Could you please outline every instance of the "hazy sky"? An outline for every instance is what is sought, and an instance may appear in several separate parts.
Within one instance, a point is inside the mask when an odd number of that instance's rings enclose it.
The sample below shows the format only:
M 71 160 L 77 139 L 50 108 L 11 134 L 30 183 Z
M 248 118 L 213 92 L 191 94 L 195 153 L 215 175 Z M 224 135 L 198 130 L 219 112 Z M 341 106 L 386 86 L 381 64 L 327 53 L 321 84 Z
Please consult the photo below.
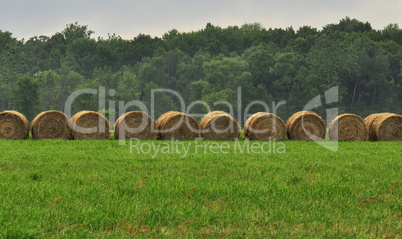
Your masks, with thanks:
M 390 23 L 396 23 L 402 28 L 402 0 L 344 0 L 330 1 L 308 0 L 213 0 L 172 0 L 168 1 L 158 0 L 110 0 L 61 0 L 0 0 L 0 31 L 10 31 L 14 37 L 27 39 L 33 36 L 45 35 L 50 36 L 63 30 L 67 24 L 77 22 L 81 25 L 88 25 L 89 29 L 95 31 L 94 37 L 100 36 L 106 38 L 108 33 L 119 35 L 125 39 L 131 39 L 141 33 L 160 37 L 165 33 L 174 28 L 181 32 L 196 31 L 205 27 L 208 22 L 223 27 L 257 22 L 262 24 L 265 28 L 285 28 L 292 25 L 296 31 L 300 26 L 307 25 L 320 29 L 325 25 L 331 23 L 337 23 L 346 16 L 365 22 L 369 21 L 374 29 L 382 29 Z

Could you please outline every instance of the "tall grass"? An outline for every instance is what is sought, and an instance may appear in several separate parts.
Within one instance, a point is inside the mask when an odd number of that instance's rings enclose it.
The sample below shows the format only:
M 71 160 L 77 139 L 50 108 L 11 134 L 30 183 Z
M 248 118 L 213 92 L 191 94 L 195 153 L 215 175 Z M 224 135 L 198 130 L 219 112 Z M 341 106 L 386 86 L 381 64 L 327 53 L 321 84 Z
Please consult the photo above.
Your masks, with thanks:
M 134 149 L 130 155 L 130 143 L 120 147 L 117 141 L 78 141 L 46 140 L 8 141 L 0 140 L 0 238 L 87 237 L 91 238 L 110 237 L 128 237 L 272 237 L 287 238 L 313 237 L 358 237 L 367 238 L 396 237 L 402 233 L 402 194 L 400 182 L 402 169 L 401 142 L 340 142 L 338 152 L 331 152 L 312 142 L 283 141 L 286 152 L 258 153 L 234 151 L 237 142 L 219 142 L 228 145 L 228 153 L 214 153 L 209 150 L 203 151 L 192 141 L 182 142 L 190 145 L 188 154 L 184 157 L 181 153 L 173 152 L 158 153 L 154 158 L 152 153 L 138 153 Z M 159 146 L 160 141 L 141 141 Z M 207 141 L 198 144 L 214 144 Z

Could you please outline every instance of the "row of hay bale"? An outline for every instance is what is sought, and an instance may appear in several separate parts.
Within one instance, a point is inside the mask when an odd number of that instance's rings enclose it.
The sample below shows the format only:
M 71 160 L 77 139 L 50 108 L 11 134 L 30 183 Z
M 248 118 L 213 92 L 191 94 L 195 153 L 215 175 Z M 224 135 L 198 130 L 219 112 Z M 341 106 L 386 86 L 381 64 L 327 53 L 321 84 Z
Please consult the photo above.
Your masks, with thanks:
M 24 139 L 28 138 L 30 130 L 34 139 L 91 139 L 110 138 L 109 124 L 106 118 L 99 113 L 90 111 L 82 111 L 77 113 L 69 120 L 67 116 L 63 113 L 58 111 L 49 111 L 43 112 L 36 116 L 32 122 L 30 127 L 28 120 L 23 114 L 15 111 L 5 111 L 0 114 L 0 139 Z M 100 125 L 105 127 L 100 127 Z
M 155 139 L 168 140 L 172 139 L 183 140 L 195 139 L 200 136 L 207 140 L 234 140 L 240 138 L 241 128 L 235 119 L 227 113 L 222 111 L 214 111 L 206 114 L 199 124 L 196 119 L 189 115 L 179 112 L 171 111 L 161 115 L 156 122 L 145 112 L 133 111 L 120 116 L 114 126 L 115 130 L 114 135 L 116 139 Z M 47 111 L 40 114 L 32 121 L 31 128 L 25 116 L 15 111 L 5 111 L 0 114 L 0 138 L 7 139 L 24 139 L 28 137 L 30 130 L 34 139 L 110 139 L 110 126 L 108 120 L 99 113 L 92 111 L 82 111 L 77 113 L 69 120 L 64 113 L 57 111 Z M 285 124 L 281 118 L 272 113 L 260 112 L 249 117 L 244 126 L 244 137 L 251 140 L 284 140 L 286 137 L 291 140 L 323 140 L 326 136 L 326 125 L 323 119 L 314 112 L 306 111 L 301 111 L 292 115 Z M 335 118 L 329 126 L 328 135 L 331 140 L 349 141 L 380 140 L 394 141 L 402 140 L 402 115 L 388 113 L 372 114 L 365 119 L 353 114 L 344 114 Z
M 378 114 L 373 114 L 364 119 L 357 115 L 353 114 L 343 114 L 336 117 L 329 126 L 328 131 L 328 136 L 330 140 L 349 141 L 363 141 L 367 140 L 374 141 L 402 141 L 402 115 L 399 115 L 391 113 L 380 113 Z M 289 139 L 304 140 L 316 140 L 325 139 L 326 133 L 326 127 L 325 123 L 320 116 L 313 112 L 306 111 L 302 111 L 294 114 L 289 118 L 286 124 L 286 131 Z

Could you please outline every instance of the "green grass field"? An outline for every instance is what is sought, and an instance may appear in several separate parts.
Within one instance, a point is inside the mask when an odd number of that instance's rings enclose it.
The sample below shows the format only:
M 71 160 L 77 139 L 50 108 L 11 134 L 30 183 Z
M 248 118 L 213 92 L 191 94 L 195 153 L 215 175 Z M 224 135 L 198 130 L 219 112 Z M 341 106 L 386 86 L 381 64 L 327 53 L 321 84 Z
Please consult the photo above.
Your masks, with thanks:
M 204 142 L 186 141 L 181 143 L 189 148 L 186 155 L 173 142 L 151 141 L 134 142 L 121 146 L 117 140 L 99 141 L 86 141 L 36 140 L 14 141 L 0 140 L 0 238 L 61 238 L 148 237 L 167 238 L 187 237 L 304 238 L 328 237 L 397 238 L 402 235 L 402 184 L 402 147 L 401 142 L 340 142 L 338 152 L 332 152 L 312 142 L 285 141 L 276 143 L 276 149 L 262 142 L 250 144 L 253 150 L 239 149 L 247 142 Z M 155 151 L 146 147 L 160 147 L 154 158 Z

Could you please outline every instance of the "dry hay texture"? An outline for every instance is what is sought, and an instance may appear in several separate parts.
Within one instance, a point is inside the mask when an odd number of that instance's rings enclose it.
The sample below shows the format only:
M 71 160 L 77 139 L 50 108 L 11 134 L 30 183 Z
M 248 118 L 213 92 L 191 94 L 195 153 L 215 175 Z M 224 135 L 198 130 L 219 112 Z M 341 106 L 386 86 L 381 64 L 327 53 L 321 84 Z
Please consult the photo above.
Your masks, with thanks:
M 32 122 L 31 127 L 31 131 L 33 139 L 64 139 L 68 140 L 72 139 L 73 135 L 72 134 L 72 130 L 69 124 L 69 120 L 67 116 L 63 113 L 59 111 L 45 111 L 36 116 Z
M 254 140 L 284 140 L 286 136 L 286 132 L 285 125 L 284 121 L 279 117 L 274 114 L 265 112 L 259 112 L 254 114 L 249 118 L 247 120 L 244 127 L 244 134 L 247 139 Z
M 22 114 L 18 112 L 14 111 L 5 111 L 1 113 L 0 114 L 0 139 L 26 139 L 29 135 L 29 123 L 26 117 Z
M 368 134 L 369 140 L 374 141 L 402 141 L 402 116 L 397 114 L 389 113 L 381 113 L 377 114 L 373 114 L 368 116 L 364 121 L 368 130 Z
M 175 111 L 170 111 L 161 115 L 155 123 L 155 127 L 157 131 L 157 138 L 163 140 L 189 140 L 194 139 L 198 137 L 199 133 L 198 127 L 199 127 L 198 123 L 195 118 L 189 115 Z
M 331 123 L 329 127 L 329 137 L 331 140 L 348 141 L 364 141 L 368 139 L 367 129 L 364 120 L 360 116 L 353 114 L 342 114 L 335 118 Z
M 101 114 L 97 112 L 91 111 L 80 111 L 71 118 L 71 122 L 73 123 L 73 139 L 110 139 L 110 126 L 108 120 Z
M 115 123 L 114 128 L 114 134 L 115 138 L 123 140 L 128 139 L 154 139 L 155 137 L 154 129 L 155 129 L 154 121 L 147 113 L 140 111 L 132 111 L 124 114 L 119 117 Z
M 239 125 L 235 119 L 227 113 L 222 111 L 212 111 L 204 116 L 200 123 L 200 129 L 201 137 L 206 140 L 234 140 L 239 138 L 241 133 L 241 129 Z
M 292 140 L 321 140 L 325 139 L 326 131 L 326 127 L 325 123 L 321 117 L 315 113 L 310 111 L 301 111 L 293 114 L 288 120 L 285 125 L 287 133 L 288 138 Z

